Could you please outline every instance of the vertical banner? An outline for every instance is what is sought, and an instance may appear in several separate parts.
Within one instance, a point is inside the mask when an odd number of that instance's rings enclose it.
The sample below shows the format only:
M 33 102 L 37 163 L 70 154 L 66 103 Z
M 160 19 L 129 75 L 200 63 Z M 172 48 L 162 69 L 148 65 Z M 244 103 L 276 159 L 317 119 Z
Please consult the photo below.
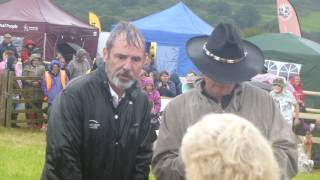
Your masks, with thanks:
M 290 2 L 289 0 L 277 0 L 277 12 L 279 28 L 280 33 L 290 33 L 295 35 L 301 37 L 301 32 L 298 17 L 294 8 Z
M 101 32 L 101 25 L 100 21 L 98 17 L 95 13 L 90 11 L 89 14 L 89 24 L 99 29 L 99 32 Z

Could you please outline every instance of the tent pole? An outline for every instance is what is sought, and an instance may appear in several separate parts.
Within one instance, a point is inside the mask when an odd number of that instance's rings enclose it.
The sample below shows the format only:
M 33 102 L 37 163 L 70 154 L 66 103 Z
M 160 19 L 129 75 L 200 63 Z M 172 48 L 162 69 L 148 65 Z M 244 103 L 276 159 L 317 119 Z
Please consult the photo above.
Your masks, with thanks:
M 44 41 L 43 54 L 43 60 L 45 60 L 46 56 L 46 47 L 47 37 L 47 33 L 44 33 Z

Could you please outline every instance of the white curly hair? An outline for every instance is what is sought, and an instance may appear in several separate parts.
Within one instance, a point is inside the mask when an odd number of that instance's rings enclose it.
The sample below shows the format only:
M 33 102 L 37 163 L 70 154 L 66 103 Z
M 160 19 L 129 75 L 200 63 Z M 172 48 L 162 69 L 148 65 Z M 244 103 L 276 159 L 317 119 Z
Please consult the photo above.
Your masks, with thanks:
M 238 116 L 231 114 L 211 114 L 205 116 L 197 123 L 188 129 L 186 134 L 183 139 L 181 150 L 181 156 L 185 166 L 187 180 L 280 180 L 280 173 L 278 163 L 277 163 L 270 145 L 257 128 L 248 121 Z

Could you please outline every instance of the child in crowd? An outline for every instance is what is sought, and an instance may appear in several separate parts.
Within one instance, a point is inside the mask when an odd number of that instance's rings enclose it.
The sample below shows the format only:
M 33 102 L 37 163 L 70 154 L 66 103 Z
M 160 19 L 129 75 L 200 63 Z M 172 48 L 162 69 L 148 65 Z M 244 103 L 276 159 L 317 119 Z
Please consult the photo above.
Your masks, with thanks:
M 142 81 L 142 86 L 143 90 L 147 93 L 149 100 L 152 104 L 151 114 L 152 113 L 159 113 L 161 108 L 161 101 L 159 91 L 154 87 L 154 83 L 152 78 L 150 77 L 145 77 L 147 76 L 143 77 L 141 83 Z

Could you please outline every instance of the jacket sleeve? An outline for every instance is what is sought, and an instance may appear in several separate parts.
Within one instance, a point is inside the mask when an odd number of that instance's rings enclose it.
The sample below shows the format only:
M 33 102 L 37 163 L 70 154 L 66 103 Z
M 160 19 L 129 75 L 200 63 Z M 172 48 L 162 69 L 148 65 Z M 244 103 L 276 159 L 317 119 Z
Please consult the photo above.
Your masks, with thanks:
M 184 134 L 179 120 L 178 112 L 175 112 L 176 108 L 173 107 L 178 105 L 175 105 L 170 102 L 166 108 L 162 117 L 159 134 L 156 144 L 154 155 L 152 162 L 152 169 L 155 176 L 157 180 L 184 180 L 184 167 L 179 151 L 181 144 L 182 139 Z
M 80 154 L 82 134 L 81 129 L 81 111 L 80 109 L 81 105 L 78 95 L 76 98 L 76 92 L 71 92 L 67 93 L 64 91 L 58 95 L 53 103 L 50 114 L 50 117 L 48 121 L 48 134 L 47 138 L 46 159 L 45 166 L 43 171 L 42 180 L 50 179 L 51 180 L 76 180 L 74 179 L 81 180 L 82 178 L 81 154 Z
M 269 102 L 270 104 L 271 102 L 272 112 L 271 116 L 272 122 L 269 128 L 269 136 L 268 138 L 272 145 L 273 150 L 278 163 L 281 170 L 282 180 L 285 180 L 290 179 L 296 175 L 297 173 L 297 161 L 298 155 L 297 148 L 294 141 L 294 138 L 292 130 L 290 126 L 283 118 L 280 112 L 270 97 Z
M 149 102 L 147 99 L 145 103 L 146 104 L 144 110 L 143 120 L 141 123 L 142 128 L 142 132 L 140 134 L 140 143 L 135 159 L 135 164 L 134 175 L 133 180 L 147 180 L 150 178 L 148 178 L 150 170 L 150 166 L 153 152 L 152 151 L 152 144 L 155 139 L 153 139 L 155 132 L 151 127 L 150 118 L 150 107 Z

